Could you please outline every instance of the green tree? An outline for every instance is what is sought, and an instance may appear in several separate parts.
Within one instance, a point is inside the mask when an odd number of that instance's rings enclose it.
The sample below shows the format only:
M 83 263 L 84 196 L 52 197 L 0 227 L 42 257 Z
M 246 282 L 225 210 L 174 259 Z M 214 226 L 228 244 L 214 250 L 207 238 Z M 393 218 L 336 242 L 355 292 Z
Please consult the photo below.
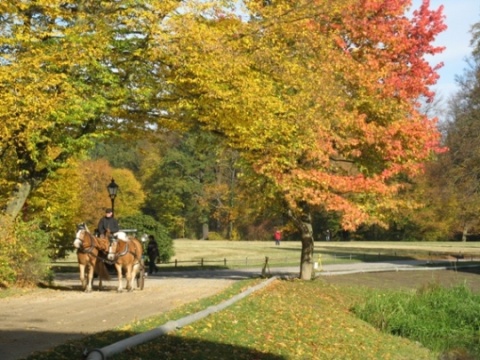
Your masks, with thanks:
M 189 132 L 180 137 L 177 145 L 166 151 L 160 162 L 156 171 L 152 172 L 151 177 L 147 180 L 150 190 L 147 207 L 151 209 L 162 222 L 178 236 L 182 237 L 188 234 L 200 234 L 200 238 L 207 238 L 211 216 L 214 210 L 215 206 L 219 204 L 218 188 L 221 181 L 219 177 L 219 148 L 214 136 L 207 132 Z
M 462 241 L 466 241 L 469 234 L 480 231 L 480 223 L 478 217 L 480 210 L 480 155 L 478 150 L 480 146 L 480 22 L 471 27 L 472 39 L 471 44 L 474 49 L 468 63 L 469 67 L 465 69 L 463 75 L 457 77 L 458 91 L 449 101 L 449 120 L 445 125 L 445 144 L 449 151 L 441 154 L 435 171 L 430 173 L 431 184 L 441 184 L 437 196 L 445 200 L 436 208 L 450 209 L 450 217 L 455 220 L 450 225 L 450 233 L 462 233 Z

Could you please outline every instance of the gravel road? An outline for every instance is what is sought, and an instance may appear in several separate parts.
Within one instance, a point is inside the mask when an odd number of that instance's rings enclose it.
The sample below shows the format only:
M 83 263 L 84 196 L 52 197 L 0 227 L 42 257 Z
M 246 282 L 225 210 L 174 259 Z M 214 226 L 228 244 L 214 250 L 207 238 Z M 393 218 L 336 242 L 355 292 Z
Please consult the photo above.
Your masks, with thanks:
M 20 296 L 0 299 L 0 360 L 16 360 L 24 358 L 36 351 L 44 350 L 63 343 L 67 340 L 106 330 L 137 320 L 165 312 L 190 302 L 219 293 L 239 279 L 241 277 L 219 276 L 202 277 L 198 275 L 192 276 L 153 275 L 146 279 L 144 290 L 120 293 L 116 292 L 117 280 L 104 282 L 105 290 L 86 293 L 81 291 L 77 274 L 60 274 L 55 281 L 55 287 Z

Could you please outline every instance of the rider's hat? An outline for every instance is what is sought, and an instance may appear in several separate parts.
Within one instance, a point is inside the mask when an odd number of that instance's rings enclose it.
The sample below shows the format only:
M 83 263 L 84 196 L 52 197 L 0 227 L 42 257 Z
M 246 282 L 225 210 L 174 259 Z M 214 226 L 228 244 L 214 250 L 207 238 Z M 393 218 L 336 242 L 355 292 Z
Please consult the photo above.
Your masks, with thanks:
M 105 213 L 111 213 L 114 211 L 110 208 L 106 208 L 105 211 Z

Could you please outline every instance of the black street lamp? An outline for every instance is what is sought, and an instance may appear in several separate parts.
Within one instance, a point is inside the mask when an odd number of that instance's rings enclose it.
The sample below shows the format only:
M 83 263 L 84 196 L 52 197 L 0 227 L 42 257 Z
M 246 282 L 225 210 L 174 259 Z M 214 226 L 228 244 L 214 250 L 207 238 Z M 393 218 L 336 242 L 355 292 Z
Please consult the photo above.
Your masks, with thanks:
M 110 183 L 107 187 L 107 188 L 111 202 L 112 212 L 113 216 L 115 215 L 114 208 L 114 201 L 116 197 L 119 187 L 115 182 L 113 178 L 112 179 Z

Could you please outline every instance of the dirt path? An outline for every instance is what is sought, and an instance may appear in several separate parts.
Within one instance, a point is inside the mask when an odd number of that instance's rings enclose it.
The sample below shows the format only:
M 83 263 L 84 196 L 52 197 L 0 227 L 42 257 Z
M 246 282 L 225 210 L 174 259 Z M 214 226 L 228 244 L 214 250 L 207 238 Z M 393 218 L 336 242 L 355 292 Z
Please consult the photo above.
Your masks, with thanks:
M 5 360 L 17 360 L 28 356 L 33 352 L 50 348 L 63 343 L 67 340 L 106 330 L 137 320 L 168 311 L 177 307 L 220 292 L 232 284 L 237 279 L 225 276 L 209 277 L 200 277 L 152 276 L 146 279 L 144 291 L 137 290 L 131 293 L 116 293 L 117 281 L 115 280 L 105 282 L 106 290 L 93 292 L 88 294 L 81 292 L 77 273 L 60 276 L 55 281 L 56 289 L 44 289 L 31 294 L 4 299 L 0 299 L 0 359 Z

